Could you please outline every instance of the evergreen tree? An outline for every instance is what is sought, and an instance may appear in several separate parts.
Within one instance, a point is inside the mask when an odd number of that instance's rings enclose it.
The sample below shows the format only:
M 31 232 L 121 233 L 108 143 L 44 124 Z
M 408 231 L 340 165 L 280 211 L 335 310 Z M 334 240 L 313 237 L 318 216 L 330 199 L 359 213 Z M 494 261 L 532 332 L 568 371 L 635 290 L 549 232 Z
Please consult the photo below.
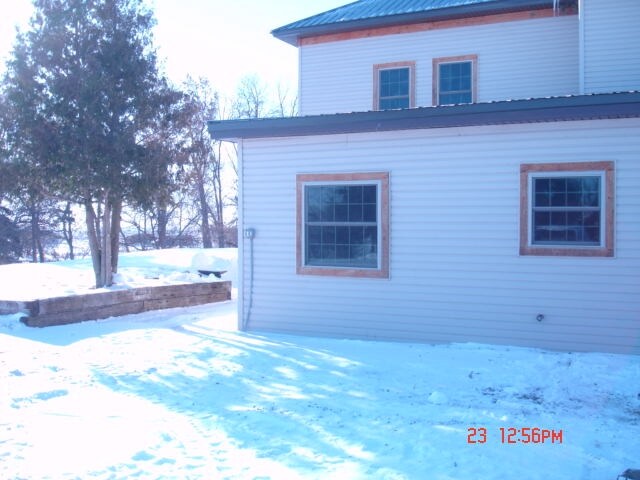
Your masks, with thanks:
M 6 97 L 16 115 L 9 142 L 14 145 L 22 145 L 23 155 L 61 198 L 69 199 L 84 206 L 97 287 L 111 285 L 113 273 L 117 270 L 120 218 L 123 202 L 149 188 L 146 173 L 151 159 L 144 142 L 166 103 L 175 100 L 158 69 L 152 39 L 153 17 L 140 0 L 34 0 L 35 13 L 26 34 L 19 35 L 7 69 Z

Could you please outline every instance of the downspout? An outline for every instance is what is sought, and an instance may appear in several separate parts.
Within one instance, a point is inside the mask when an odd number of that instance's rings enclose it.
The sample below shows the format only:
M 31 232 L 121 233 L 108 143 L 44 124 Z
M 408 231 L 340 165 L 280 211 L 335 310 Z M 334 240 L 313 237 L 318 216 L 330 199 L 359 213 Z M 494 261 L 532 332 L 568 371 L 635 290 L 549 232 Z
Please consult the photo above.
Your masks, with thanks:
M 585 11 L 584 6 L 585 0 L 579 0 L 578 6 L 579 10 L 578 14 L 579 20 L 579 94 L 584 95 L 586 90 L 585 83 L 585 15 Z
M 237 277 L 238 287 L 238 293 L 237 306 L 238 310 L 237 327 L 239 331 L 244 331 L 245 327 L 245 311 L 244 307 L 245 301 L 245 283 L 244 279 L 245 273 L 245 250 L 244 245 L 245 241 L 244 234 L 244 216 L 243 173 L 244 169 L 243 156 L 243 140 L 239 139 L 237 143 L 237 149 L 238 199 L 237 216 L 238 254 L 238 273 Z
M 297 99 L 298 97 L 297 104 L 297 116 L 303 115 L 302 97 L 301 92 L 302 94 L 302 47 L 298 41 L 298 70 L 297 93 L 298 91 Z

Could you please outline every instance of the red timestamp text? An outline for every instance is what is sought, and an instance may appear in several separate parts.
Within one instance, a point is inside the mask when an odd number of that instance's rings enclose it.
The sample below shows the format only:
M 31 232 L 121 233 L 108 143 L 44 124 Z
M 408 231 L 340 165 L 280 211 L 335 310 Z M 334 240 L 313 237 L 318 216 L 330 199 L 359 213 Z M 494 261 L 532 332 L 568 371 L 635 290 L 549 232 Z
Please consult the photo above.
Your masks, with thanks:
M 531 427 L 507 427 L 500 427 L 498 438 L 502 444 L 543 444 L 545 443 L 558 444 L 563 444 L 563 431 L 559 430 Z M 483 427 L 469 427 L 467 430 L 467 444 L 482 444 L 487 443 L 489 437 L 487 428 Z

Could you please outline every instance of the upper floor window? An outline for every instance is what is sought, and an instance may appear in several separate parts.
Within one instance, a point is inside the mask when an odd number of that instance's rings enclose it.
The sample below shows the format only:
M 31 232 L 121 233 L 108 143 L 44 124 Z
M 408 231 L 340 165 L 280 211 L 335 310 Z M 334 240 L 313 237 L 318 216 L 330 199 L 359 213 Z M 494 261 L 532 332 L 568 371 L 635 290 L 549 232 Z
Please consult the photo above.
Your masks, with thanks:
M 415 66 L 415 62 L 397 62 L 393 63 L 374 65 L 374 102 L 373 106 L 374 110 L 382 110 L 408 108 L 412 108 L 414 105 Z
M 433 60 L 433 105 L 443 105 L 473 103 L 476 101 L 476 87 L 477 55 L 467 55 L 465 56 L 437 58 Z
M 584 162 L 570 164 L 526 164 L 521 167 L 522 200 L 521 211 L 521 254 L 545 255 L 600 256 L 612 256 L 613 249 L 613 162 Z
M 297 176 L 297 272 L 303 274 L 372 277 L 388 278 L 388 173 L 354 173 L 350 174 L 301 174 Z

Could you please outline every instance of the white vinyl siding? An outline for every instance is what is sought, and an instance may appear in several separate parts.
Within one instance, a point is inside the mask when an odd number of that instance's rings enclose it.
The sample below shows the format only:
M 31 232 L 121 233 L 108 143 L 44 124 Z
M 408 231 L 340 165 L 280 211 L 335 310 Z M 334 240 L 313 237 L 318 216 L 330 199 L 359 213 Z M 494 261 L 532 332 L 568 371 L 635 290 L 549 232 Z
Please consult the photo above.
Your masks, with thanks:
M 640 149 L 640 120 L 630 119 L 426 130 L 310 137 L 245 140 L 243 151 L 243 228 L 255 227 L 252 311 L 248 329 L 341 337 L 432 342 L 481 342 L 577 351 L 587 350 L 640 353 L 640 163 L 636 154 Z M 296 274 L 296 174 L 305 173 L 389 171 L 390 257 L 389 280 L 302 276 Z M 615 257 L 604 258 L 519 256 L 520 164 L 529 163 L 604 161 L 615 161 L 616 188 Z M 244 284 L 248 285 L 250 267 L 247 247 L 243 258 Z M 249 302 L 249 291 L 245 287 L 244 302 Z M 535 320 L 538 314 L 544 314 L 543 322 Z
M 432 59 L 472 54 L 478 55 L 477 102 L 573 94 L 579 93 L 579 54 L 578 15 L 566 16 L 426 31 L 323 43 L 300 47 L 300 113 L 304 115 L 372 110 L 371 100 L 374 88 L 371 70 L 373 65 L 395 62 L 399 59 L 410 59 L 416 63 L 416 106 L 428 106 L 432 104 Z
M 640 90 L 640 1 L 633 0 L 583 0 L 581 6 L 583 13 L 583 22 L 582 27 L 584 63 L 584 79 L 585 93 L 595 93 Z

